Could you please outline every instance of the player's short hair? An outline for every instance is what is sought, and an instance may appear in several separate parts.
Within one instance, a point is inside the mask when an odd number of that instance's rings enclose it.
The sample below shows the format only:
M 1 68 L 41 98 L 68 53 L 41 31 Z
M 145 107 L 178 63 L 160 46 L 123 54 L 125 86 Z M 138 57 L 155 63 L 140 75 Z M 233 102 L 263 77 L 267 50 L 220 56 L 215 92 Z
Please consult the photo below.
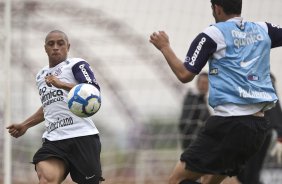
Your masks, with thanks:
M 214 4 L 221 6 L 226 14 L 230 15 L 231 14 L 241 14 L 242 6 L 242 0 L 211 0 L 212 6 L 216 5 Z
M 47 34 L 47 35 L 45 39 L 45 43 L 46 43 L 48 36 L 53 33 L 59 33 L 63 35 L 65 40 L 69 43 L 68 37 L 63 31 L 57 30 L 53 30 L 51 31 Z

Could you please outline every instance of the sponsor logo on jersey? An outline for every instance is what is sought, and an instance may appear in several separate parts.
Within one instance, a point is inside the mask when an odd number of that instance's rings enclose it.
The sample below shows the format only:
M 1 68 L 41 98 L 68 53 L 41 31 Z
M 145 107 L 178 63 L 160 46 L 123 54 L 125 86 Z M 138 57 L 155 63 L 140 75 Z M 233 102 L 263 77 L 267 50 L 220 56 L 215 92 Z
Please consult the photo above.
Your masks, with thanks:
M 260 78 L 256 75 L 248 75 L 247 79 L 253 81 L 258 81 L 259 79 Z
M 57 129 L 58 128 L 68 126 L 73 124 L 73 120 L 72 117 L 68 117 L 63 119 L 58 118 L 57 121 L 53 122 L 49 122 L 49 124 L 47 128 L 47 132 L 49 133 Z
M 54 73 L 54 76 L 58 76 L 62 73 L 62 69 L 60 69 L 63 67 L 61 67 L 57 69 L 56 69 Z
M 86 69 L 85 68 L 85 64 L 81 64 L 79 67 L 83 74 L 85 78 L 89 84 L 92 84 L 92 81 Z
M 265 99 L 269 100 L 272 99 L 271 95 L 269 93 L 262 91 L 258 91 L 250 89 L 244 89 L 240 87 L 238 87 L 239 96 L 243 98 L 258 98 Z
M 242 61 L 240 62 L 240 66 L 244 68 L 247 67 L 253 63 L 258 59 L 259 59 L 260 56 L 258 56 L 250 60 L 246 61 Z
M 218 68 L 214 68 L 210 69 L 210 70 L 209 74 L 212 75 L 217 75 L 218 73 Z
M 264 39 L 263 35 L 261 33 L 252 31 L 248 32 L 244 32 L 236 30 L 232 30 L 231 32 L 232 36 L 234 39 L 234 45 L 238 48 L 253 44 L 260 41 L 263 41 Z
M 194 66 L 196 60 L 201 50 L 203 45 L 206 41 L 206 39 L 207 38 L 203 37 L 198 44 L 195 51 L 194 52 L 191 58 L 191 61 L 188 63 L 192 66 Z
M 51 104 L 59 101 L 63 101 L 64 99 L 63 95 L 63 91 L 59 89 L 60 90 L 51 90 L 47 93 L 45 93 L 47 88 L 46 87 L 42 87 L 44 88 L 39 89 L 39 95 L 41 96 L 41 100 L 43 107 L 45 107 Z

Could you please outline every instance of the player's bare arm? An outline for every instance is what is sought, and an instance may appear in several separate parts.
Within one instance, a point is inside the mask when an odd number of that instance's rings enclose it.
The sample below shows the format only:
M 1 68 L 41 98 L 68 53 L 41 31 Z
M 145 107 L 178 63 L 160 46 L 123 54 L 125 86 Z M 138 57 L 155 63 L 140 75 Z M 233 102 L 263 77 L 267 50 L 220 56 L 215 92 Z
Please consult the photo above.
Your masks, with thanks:
M 155 32 L 150 36 L 150 41 L 155 47 L 161 51 L 169 65 L 172 70 L 177 77 L 181 82 L 186 83 L 192 81 L 195 76 L 195 74 L 187 70 L 183 64 L 183 62 L 176 56 L 174 52 L 170 46 L 169 39 L 168 35 L 163 31 L 161 31 L 157 32 L 159 33 Z
M 45 77 L 45 81 L 46 83 L 54 86 L 58 88 L 63 89 L 67 91 L 70 91 L 76 84 L 69 83 L 63 82 L 56 77 L 57 76 L 51 75 L 49 75 Z
M 21 136 L 26 132 L 28 128 L 32 127 L 40 123 L 45 120 L 44 119 L 43 109 L 41 106 L 37 111 L 23 122 L 19 124 L 13 124 L 7 127 L 6 127 L 11 136 L 17 138 Z

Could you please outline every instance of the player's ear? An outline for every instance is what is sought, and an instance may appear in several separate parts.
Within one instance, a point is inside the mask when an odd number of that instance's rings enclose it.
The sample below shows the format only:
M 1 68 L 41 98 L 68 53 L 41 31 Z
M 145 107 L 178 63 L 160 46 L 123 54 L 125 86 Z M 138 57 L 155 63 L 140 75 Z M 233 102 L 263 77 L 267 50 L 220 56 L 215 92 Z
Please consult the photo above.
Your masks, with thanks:
M 44 47 L 46 54 L 47 52 L 47 48 L 45 43 Z
M 214 11 L 216 15 L 220 15 L 222 12 L 223 11 L 222 7 L 216 4 L 214 6 Z
M 68 42 L 68 52 L 70 48 L 70 44 Z

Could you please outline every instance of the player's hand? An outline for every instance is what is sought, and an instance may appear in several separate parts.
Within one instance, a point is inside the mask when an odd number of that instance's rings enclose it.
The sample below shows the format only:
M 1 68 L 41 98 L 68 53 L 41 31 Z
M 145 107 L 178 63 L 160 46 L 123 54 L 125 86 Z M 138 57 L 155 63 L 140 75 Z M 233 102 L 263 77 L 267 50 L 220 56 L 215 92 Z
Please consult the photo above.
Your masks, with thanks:
M 22 124 L 13 124 L 7 127 L 6 128 L 10 134 L 12 136 L 16 138 L 17 138 L 23 135 L 27 131 L 27 127 Z
M 272 157 L 276 157 L 278 163 L 281 164 L 282 162 L 282 143 L 279 141 L 277 141 L 273 147 L 270 152 L 270 154 Z
M 46 77 L 45 75 L 45 80 L 46 84 L 50 86 L 51 85 L 56 86 L 54 87 L 61 88 L 62 87 L 62 83 L 56 76 L 52 75 L 47 75 Z
M 155 47 L 161 51 L 163 51 L 161 50 L 167 47 L 170 47 L 169 38 L 167 34 L 163 31 L 158 31 L 160 32 L 154 32 L 150 37 L 150 41 Z

